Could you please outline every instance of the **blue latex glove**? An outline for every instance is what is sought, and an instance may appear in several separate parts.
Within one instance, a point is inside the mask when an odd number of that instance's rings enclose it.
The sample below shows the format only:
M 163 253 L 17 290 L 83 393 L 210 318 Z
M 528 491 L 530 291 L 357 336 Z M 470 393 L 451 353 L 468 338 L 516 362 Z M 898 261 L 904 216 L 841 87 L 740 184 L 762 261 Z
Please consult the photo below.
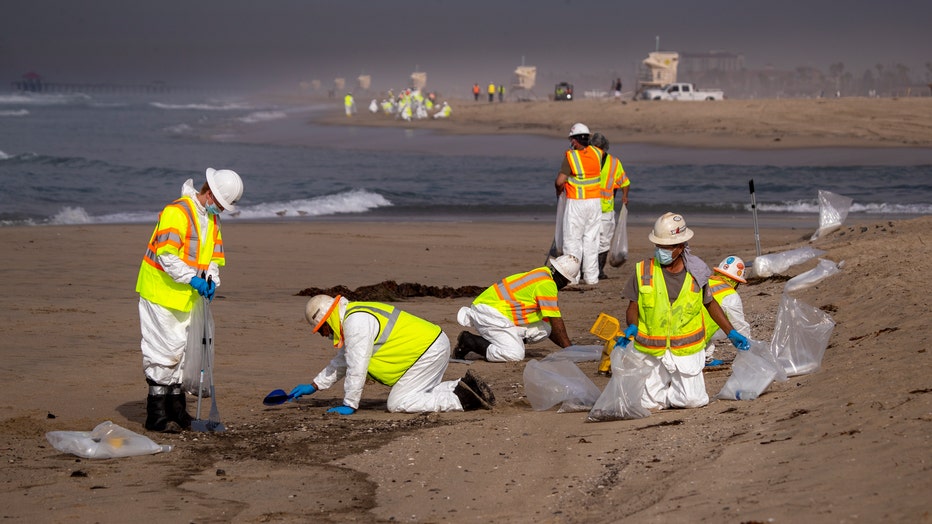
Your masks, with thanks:
M 333 407 L 327 410 L 327 413 L 337 413 L 341 415 L 351 415 L 355 413 L 356 409 L 344 405 L 340 405 L 342 406 Z
M 206 295 L 205 295 L 208 300 L 210 301 L 214 298 L 215 292 L 217 287 L 215 282 L 209 279 L 208 278 L 207 284 L 208 282 L 208 290 Z
M 732 343 L 738 350 L 746 351 L 750 349 L 750 344 L 749 340 L 738 332 L 733 329 L 727 334 L 728 338 Z
M 301 384 L 292 389 L 289 395 L 293 400 L 305 395 L 310 395 L 316 392 L 317 388 L 312 384 Z
M 632 339 L 637 335 L 638 329 L 636 325 L 632 324 L 625 329 L 624 336 L 618 338 L 615 344 L 614 348 L 625 348 Z
M 622 349 L 626 348 L 630 340 L 622 336 L 617 339 L 614 345 L 615 350 L 616 349 Z
M 204 279 L 200 277 L 194 276 L 190 282 L 190 286 L 198 292 L 200 296 L 206 297 L 209 292 L 209 286 L 208 282 Z

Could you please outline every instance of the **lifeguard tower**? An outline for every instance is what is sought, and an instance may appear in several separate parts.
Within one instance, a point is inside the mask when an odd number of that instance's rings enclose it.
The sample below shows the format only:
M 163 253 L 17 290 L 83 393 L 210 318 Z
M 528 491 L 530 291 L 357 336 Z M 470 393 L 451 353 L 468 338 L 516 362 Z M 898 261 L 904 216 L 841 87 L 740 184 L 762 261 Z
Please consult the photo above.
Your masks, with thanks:
M 371 75 L 360 75 L 357 79 L 357 84 L 360 90 L 367 92 L 369 91 L 371 84 Z
M 668 84 L 676 82 L 679 57 L 678 52 L 666 51 L 657 51 L 649 53 L 647 58 L 642 61 L 642 66 L 639 71 L 637 88 L 635 98 L 646 89 L 654 88 L 658 88 Z
M 515 82 L 512 87 L 518 100 L 528 100 L 532 98 L 532 90 L 536 82 L 537 67 L 533 66 L 529 66 L 521 65 L 516 68 L 515 72 Z
M 422 72 L 416 71 L 411 74 L 410 79 L 411 77 L 412 88 L 415 90 L 421 90 L 426 87 L 427 81 L 427 72 Z

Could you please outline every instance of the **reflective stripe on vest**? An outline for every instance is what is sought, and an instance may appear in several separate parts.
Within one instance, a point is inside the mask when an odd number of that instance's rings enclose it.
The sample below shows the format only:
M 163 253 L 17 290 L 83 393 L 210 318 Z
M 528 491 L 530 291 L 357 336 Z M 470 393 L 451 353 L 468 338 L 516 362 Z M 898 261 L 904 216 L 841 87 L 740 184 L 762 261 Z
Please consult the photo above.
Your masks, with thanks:
M 373 343 L 373 353 L 369 361 L 368 374 L 375 380 L 388 386 L 393 386 L 404 374 L 438 338 L 442 333 L 440 327 L 427 321 L 386 304 L 371 302 L 354 302 L 347 306 L 344 320 L 352 314 L 367 313 L 375 317 L 380 326 L 378 335 Z
M 474 302 L 478 304 L 486 304 L 493 307 L 517 325 L 526 325 L 541 321 L 544 317 L 560 317 L 556 284 L 549 269 L 544 266 L 531 271 L 510 276 L 487 289 Z
M 676 300 L 670 304 L 662 269 L 656 261 L 650 259 L 637 263 L 636 272 L 640 283 L 638 291 L 638 333 L 634 340 L 634 347 L 640 351 L 660 358 L 668 348 L 675 356 L 685 356 L 693 354 L 704 348 L 705 334 L 705 325 L 702 313 L 704 307 L 702 290 L 688 271 Z M 646 275 L 651 272 L 656 278 Z
M 568 199 L 585 199 L 600 198 L 601 163 L 602 151 L 594 146 L 588 146 L 582 150 L 570 150 L 565 153 L 572 173 L 567 179 L 565 186 L 565 192 Z

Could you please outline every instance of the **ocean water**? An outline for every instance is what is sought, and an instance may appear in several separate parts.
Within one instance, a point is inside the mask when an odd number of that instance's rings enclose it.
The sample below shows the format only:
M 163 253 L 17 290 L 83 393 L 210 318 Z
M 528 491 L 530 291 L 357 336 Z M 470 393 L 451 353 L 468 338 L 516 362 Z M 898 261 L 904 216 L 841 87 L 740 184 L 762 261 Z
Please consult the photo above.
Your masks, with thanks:
M 563 139 L 523 136 L 447 136 L 418 128 L 418 121 L 394 127 L 323 126 L 309 123 L 317 112 L 334 109 L 338 102 L 291 106 L 232 98 L 218 99 L 196 94 L 143 96 L 31 95 L 0 92 L 0 225 L 152 223 L 163 206 L 178 196 L 183 182 L 192 177 L 199 186 L 207 167 L 235 169 L 242 176 L 246 189 L 237 214 L 224 216 L 224 220 L 411 220 L 415 221 L 552 220 L 557 207 L 552 183 L 567 143 Z M 748 180 L 754 180 L 756 204 L 762 219 L 800 218 L 818 220 L 818 190 L 826 190 L 853 198 L 851 217 L 906 218 L 932 213 L 932 150 L 812 150 L 769 152 L 684 150 L 617 144 L 609 150 L 621 158 L 632 181 L 630 215 L 648 221 L 668 210 L 712 219 L 748 221 L 752 213 Z

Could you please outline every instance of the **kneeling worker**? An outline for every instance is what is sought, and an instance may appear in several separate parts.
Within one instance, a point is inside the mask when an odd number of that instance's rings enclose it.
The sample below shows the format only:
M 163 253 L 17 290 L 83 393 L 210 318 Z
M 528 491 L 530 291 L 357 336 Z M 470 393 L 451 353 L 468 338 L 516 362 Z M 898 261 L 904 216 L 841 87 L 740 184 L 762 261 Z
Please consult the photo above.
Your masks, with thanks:
M 463 330 L 458 337 L 454 353 L 455 358 L 462 359 L 470 352 L 474 352 L 491 362 L 512 362 L 524 360 L 525 352 L 525 343 L 537 342 L 547 337 L 563 349 L 571 345 L 558 305 L 558 290 L 578 282 L 580 261 L 571 254 L 549 259 L 548 265 L 525 273 L 515 274 L 488 288 L 468 307 L 460 308 L 457 317 L 458 322 L 464 327 L 475 327 L 479 336 Z
M 735 330 L 746 338 L 751 339 L 750 326 L 744 316 L 742 299 L 736 290 L 739 284 L 747 282 L 744 276 L 746 267 L 742 259 L 736 256 L 727 256 L 714 270 L 714 274 L 709 277 L 709 289 Z M 707 310 L 703 310 L 706 326 L 705 366 L 716 366 L 723 365 L 723 361 L 714 357 L 716 347 L 714 342 L 725 340 L 727 336 L 717 325 Z
M 297 385 L 289 394 L 295 399 L 328 388 L 345 376 L 343 404 L 329 409 L 327 413 L 352 414 L 357 410 L 367 376 L 392 388 L 387 400 L 387 411 L 413 413 L 490 409 L 496 400 L 489 386 L 470 370 L 461 380 L 441 382 L 450 358 L 450 341 L 439 326 L 386 304 L 374 302 L 351 302 L 340 296 L 316 295 L 307 302 L 305 315 L 314 332 L 331 339 L 338 352 L 328 365 L 308 384 Z

